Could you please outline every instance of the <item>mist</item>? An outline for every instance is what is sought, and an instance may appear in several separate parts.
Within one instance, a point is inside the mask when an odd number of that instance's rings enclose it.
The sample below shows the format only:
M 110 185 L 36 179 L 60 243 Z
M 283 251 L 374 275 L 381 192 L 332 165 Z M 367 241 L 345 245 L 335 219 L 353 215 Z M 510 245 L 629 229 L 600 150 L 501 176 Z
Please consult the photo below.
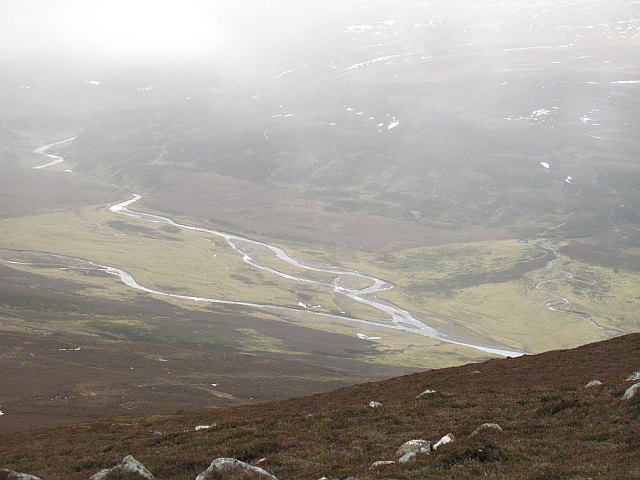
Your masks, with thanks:
M 0 1 L 0 336 L 11 353 L 0 370 L 14 373 L 0 404 L 8 419 L 22 403 L 25 423 L 60 417 L 60 406 L 74 419 L 234 402 L 267 401 L 317 389 L 413 371 L 575 346 L 637 331 L 640 299 L 640 52 L 639 0 L 279 1 Z M 35 371 L 51 385 L 22 381 Z

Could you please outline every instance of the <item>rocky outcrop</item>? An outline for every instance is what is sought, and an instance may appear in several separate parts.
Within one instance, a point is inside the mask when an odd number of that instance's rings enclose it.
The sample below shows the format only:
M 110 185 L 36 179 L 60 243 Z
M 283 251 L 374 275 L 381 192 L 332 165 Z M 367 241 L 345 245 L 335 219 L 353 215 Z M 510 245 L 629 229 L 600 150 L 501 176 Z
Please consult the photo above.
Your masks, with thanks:
M 155 478 L 146 468 L 143 464 L 139 462 L 132 456 L 128 455 L 118 464 L 110 469 L 104 469 L 93 475 L 89 480 L 108 480 L 111 478 L 120 478 L 126 475 L 127 480 L 133 476 L 147 480 L 155 480 Z
M 0 469 L 0 480 L 41 480 L 39 477 L 23 473 L 13 471 L 5 469 Z
M 592 380 L 585 385 L 585 388 L 589 388 L 603 385 L 603 384 L 601 381 L 597 380 Z
M 277 478 L 263 469 L 232 458 L 219 458 L 214 460 L 207 469 L 196 477 L 196 480 L 229 480 L 233 479 L 254 480 L 277 480 Z
M 396 453 L 399 457 L 409 453 L 415 453 L 413 454 L 424 453 L 431 453 L 431 442 L 425 440 L 419 439 L 414 440 L 410 440 L 406 442 L 400 446 Z
M 638 371 L 633 373 L 628 377 L 627 377 L 626 381 L 636 381 L 640 380 L 640 371 Z
M 640 383 L 636 383 L 627 389 L 624 394 L 622 398 L 624 400 L 629 400 L 635 397 L 638 393 L 640 390 Z
M 479 434 L 483 432 L 488 432 L 503 433 L 503 430 L 499 424 L 495 423 L 485 423 L 481 425 L 478 428 L 472 432 L 470 436 L 474 436 Z

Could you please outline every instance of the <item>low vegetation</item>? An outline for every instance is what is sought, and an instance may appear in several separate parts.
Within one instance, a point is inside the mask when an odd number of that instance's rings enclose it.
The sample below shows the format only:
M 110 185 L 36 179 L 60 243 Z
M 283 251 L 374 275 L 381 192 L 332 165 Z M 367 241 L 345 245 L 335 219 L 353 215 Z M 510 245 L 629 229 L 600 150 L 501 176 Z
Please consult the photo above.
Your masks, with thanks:
M 626 379 L 639 368 L 640 334 L 634 334 L 578 348 L 413 374 L 381 382 L 366 383 L 328 393 L 282 402 L 150 417 L 122 417 L 0 436 L 0 454 L 4 467 L 39 475 L 44 479 L 84 480 L 101 468 L 109 468 L 131 453 L 160 479 L 171 480 L 194 478 L 216 457 L 231 457 L 259 465 L 283 480 L 354 475 L 360 479 L 395 478 L 469 479 L 483 477 L 498 479 L 640 478 L 637 462 L 640 398 L 621 400 L 623 393 L 633 382 Z M 456 440 L 406 463 L 397 463 L 370 470 L 373 461 L 396 460 L 398 447 L 411 438 L 435 441 L 452 432 Z M 482 423 L 498 423 L 503 431 L 489 428 L 471 435 Z M 584 387 L 595 378 L 604 384 Z M 368 404 L 377 400 L 383 405 L 373 408 Z M 420 396 L 427 388 L 435 392 Z M 196 425 L 210 425 L 195 431 Z

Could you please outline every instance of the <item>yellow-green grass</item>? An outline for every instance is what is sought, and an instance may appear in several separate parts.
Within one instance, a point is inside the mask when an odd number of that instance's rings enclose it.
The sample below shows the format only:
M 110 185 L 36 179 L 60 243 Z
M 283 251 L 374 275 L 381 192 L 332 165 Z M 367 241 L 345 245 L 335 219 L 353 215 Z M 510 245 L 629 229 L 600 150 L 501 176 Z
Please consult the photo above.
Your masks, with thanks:
M 77 257 L 120 268 L 132 274 L 138 283 L 150 289 L 170 293 L 246 302 L 278 305 L 300 308 L 299 301 L 311 306 L 322 305 L 314 310 L 384 321 L 385 316 L 375 309 L 355 302 L 326 288 L 289 280 L 246 264 L 224 239 L 211 234 L 184 230 L 174 231 L 160 225 L 128 218 L 108 212 L 105 206 L 92 206 L 72 211 L 67 211 L 1 220 L 0 227 L 4 233 L 3 244 L 6 248 L 47 252 Z M 86 293 L 111 298 L 115 296 L 134 298 L 141 294 L 112 277 L 89 275 L 83 270 L 68 270 L 46 269 L 46 276 L 71 279 L 96 287 Z M 202 308 L 208 304 L 161 296 L 162 300 L 194 308 Z M 41 268 L 27 266 L 14 266 L 22 270 L 44 272 Z
M 283 341 L 275 337 L 271 336 L 252 328 L 238 328 L 234 330 L 243 334 L 242 340 L 240 342 L 242 345 L 242 350 L 246 352 L 255 352 L 257 351 L 299 355 L 303 353 L 289 350 Z
M 510 346 L 533 352 L 569 347 L 606 338 L 618 333 L 615 329 L 630 332 L 638 330 L 640 285 L 640 279 L 637 273 L 622 270 L 615 272 L 611 269 L 558 259 L 550 270 L 543 261 L 546 254 L 541 241 L 530 245 L 515 240 L 509 240 L 416 249 L 379 256 L 352 255 L 349 265 L 393 282 L 397 287 L 380 295 L 421 317 L 436 328 L 446 325 L 448 330 L 466 335 L 476 333 L 479 339 L 487 337 Z M 559 279 L 554 284 L 546 284 L 545 288 L 570 299 L 574 309 L 590 313 L 596 322 L 606 328 L 600 330 L 586 319 L 572 314 L 551 311 L 543 305 L 553 298 L 534 287 L 537 282 L 545 279 Z M 536 259 L 538 268 L 521 276 L 511 274 L 501 279 L 501 275 Z M 575 278 L 568 283 L 564 278 L 567 269 L 573 272 Z M 477 284 L 464 284 L 465 280 L 473 279 L 477 274 Z M 483 282 L 482 275 L 492 274 L 491 281 Z
M 300 289 L 300 284 L 257 269 L 244 263 L 238 254 L 222 239 L 206 233 L 189 231 L 169 232 L 162 230 L 161 226 L 119 217 L 100 206 L 85 208 L 71 212 L 61 212 L 4 220 L 0 222 L 0 228 L 3 232 L 3 245 L 8 248 L 38 251 L 80 257 L 98 263 L 121 268 L 132 274 L 140 284 L 151 289 L 174 293 L 232 300 L 293 306 L 297 306 L 296 291 Z M 333 293 L 311 286 L 305 286 L 304 291 L 318 299 L 318 303 L 331 306 Z M 122 233 L 122 228 L 114 229 L 108 223 L 114 221 L 123 222 L 134 227 L 133 234 Z M 55 275 L 78 275 L 73 271 L 51 271 Z M 146 230 L 141 233 L 134 228 L 143 225 Z
M 593 320 L 605 328 L 618 329 L 629 333 L 640 329 L 640 276 L 637 272 L 633 272 L 622 269 L 615 269 L 594 265 L 590 265 L 580 261 L 567 259 L 557 265 L 554 278 L 560 278 L 552 285 L 545 285 L 549 290 L 570 300 L 575 310 L 585 312 L 593 316 Z M 570 271 L 573 275 L 572 280 L 565 280 L 563 271 Z M 546 272 L 537 272 L 536 278 L 543 277 Z
M 265 247 L 253 244 L 249 242 L 234 241 L 238 247 L 248 254 L 256 261 L 265 266 L 283 273 L 311 280 L 330 284 L 336 276 L 330 273 L 316 271 L 296 266 L 274 255 L 273 252 Z
M 308 315 L 304 315 L 297 313 L 290 313 L 280 319 L 299 325 L 308 327 L 323 331 L 355 337 L 359 334 L 363 334 L 369 337 L 381 337 L 374 340 L 363 339 L 362 341 L 371 343 L 372 347 L 371 355 L 363 356 L 361 360 L 380 364 L 404 366 L 419 368 L 442 368 L 465 363 L 482 361 L 493 356 L 481 351 L 431 338 L 393 329 L 367 324 L 346 322 L 338 319 L 326 318 L 321 319 Z

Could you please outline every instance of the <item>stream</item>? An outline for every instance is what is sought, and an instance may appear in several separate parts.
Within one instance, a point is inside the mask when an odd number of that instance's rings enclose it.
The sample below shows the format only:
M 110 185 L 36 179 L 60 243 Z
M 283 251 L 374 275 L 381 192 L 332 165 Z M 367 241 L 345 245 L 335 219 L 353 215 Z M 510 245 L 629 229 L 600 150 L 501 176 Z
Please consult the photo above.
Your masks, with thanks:
M 552 311 L 557 312 L 570 314 L 584 319 L 600 330 L 606 329 L 595 321 L 590 314 L 575 309 L 572 304 L 568 299 L 549 290 L 547 286 L 555 284 L 562 281 L 569 282 L 574 278 L 574 274 L 566 270 L 560 270 L 564 277 L 557 279 L 545 279 L 540 281 L 535 284 L 535 289 L 544 292 L 550 299 L 545 302 L 545 307 Z M 545 243 L 545 248 L 553 254 L 555 258 L 547 263 L 547 269 L 550 270 L 557 268 L 556 263 L 563 262 L 566 258 L 555 249 L 550 240 Z
M 378 293 L 395 288 L 392 284 L 381 279 L 356 271 L 304 261 L 290 256 L 282 248 L 263 242 L 202 226 L 180 223 L 168 217 L 131 209 L 130 206 L 141 199 L 140 195 L 133 193 L 131 198 L 112 205 L 108 210 L 113 214 L 125 216 L 142 221 L 167 225 L 181 229 L 207 233 L 224 239 L 231 248 L 239 254 L 244 262 L 252 267 L 289 280 L 330 290 L 362 304 L 370 306 L 390 317 L 390 323 L 385 323 L 306 309 L 306 305 L 299 303 L 299 308 L 169 293 L 149 288 L 138 283 L 132 275 L 124 270 L 113 266 L 100 264 L 86 259 L 53 254 L 43 254 L 59 261 L 80 262 L 88 268 L 99 270 L 116 277 L 128 287 L 151 294 L 192 301 L 244 306 L 278 312 L 285 311 L 340 319 L 348 322 L 386 329 L 398 330 L 417 335 L 429 337 L 452 344 L 468 347 L 495 355 L 513 357 L 523 355 L 525 352 L 496 348 L 465 341 L 455 340 L 427 325 L 407 311 L 389 302 L 377 298 Z M 268 250 L 275 257 L 300 269 L 331 274 L 334 278 L 330 283 L 306 278 L 286 273 L 262 264 L 253 258 L 243 249 L 243 244 Z M 33 152 L 48 156 L 52 161 L 33 168 L 44 168 L 63 161 L 62 157 L 46 153 L 51 147 L 72 141 L 75 137 L 40 147 Z M 367 285 L 361 289 L 351 285 Z

